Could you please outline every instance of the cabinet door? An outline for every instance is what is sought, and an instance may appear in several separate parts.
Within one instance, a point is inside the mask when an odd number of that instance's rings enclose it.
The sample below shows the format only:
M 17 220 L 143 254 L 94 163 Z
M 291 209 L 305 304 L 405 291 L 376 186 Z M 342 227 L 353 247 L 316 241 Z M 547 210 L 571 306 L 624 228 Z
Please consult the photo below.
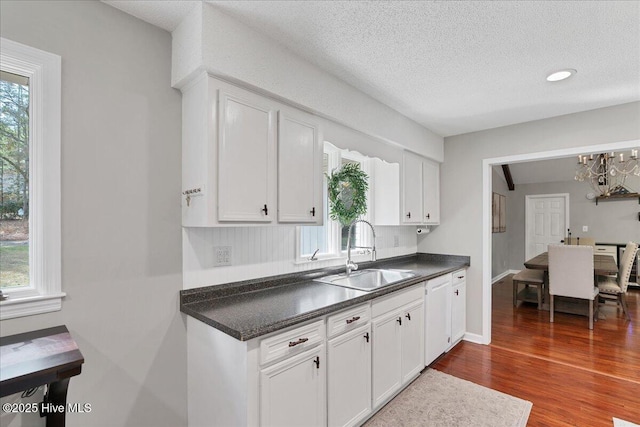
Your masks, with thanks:
M 452 344 L 456 344 L 464 336 L 466 328 L 466 282 L 463 281 L 453 286 L 452 291 Z
M 422 209 L 423 205 L 422 198 L 422 188 L 423 184 L 422 173 L 422 158 L 413 154 L 405 152 L 403 156 L 403 188 L 402 188 L 403 202 L 402 200 L 403 210 L 401 219 L 404 224 L 419 224 L 423 222 L 422 217 Z
M 423 160 L 422 166 L 423 170 L 423 215 L 422 222 L 429 224 L 439 224 L 440 220 L 440 213 L 439 200 L 440 196 L 439 185 L 439 164 L 428 160 Z
M 312 122 L 314 117 L 282 110 L 278 113 L 278 222 L 311 223 L 321 225 L 323 221 L 322 184 L 322 148 L 318 125 Z
M 425 362 L 427 366 L 448 349 L 451 341 L 451 274 L 427 282 L 427 297 L 426 320 Z
M 377 226 L 400 225 L 399 217 L 401 209 L 400 206 L 400 167 L 399 163 L 389 163 L 377 158 L 372 158 L 370 161 L 372 172 L 370 178 L 370 185 L 372 192 L 371 200 L 373 207 L 373 224 Z
M 422 300 L 418 303 L 407 306 L 402 310 L 403 322 L 401 327 L 402 355 L 402 383 L 405 384 L 419 374 L 424 367 L 424 335 L 424 304 Z
M 259 222 L 271 222 L 276 210 L 275 202 L 275 110 L 259 96 L 242 92 L 239 96 L 220 91 L 219 126 L 218 189 L 218 211 L 219 221 Z
M 371 324 L 367 325 L 339 336 L 329 341 L 327 358 L 328 368 L 327 378 L 328 396 L 328 426 L 351 426 L 356 425 L 363 419 L 371 413 Z
M 316 348 L 262 370 L 260 376 L 260 425 L 281 427 L 288 426 L 326 426 L 326 395 L 325 382 L 326 368 L 325 347 L 322 345 Z
M 376 408 L 382 404 L 401 387 L 401 343 L 400 324 L 402 320 L 399 310 L 380 317 L 373 320 L 372 325 L 372 349 L 373 353 L 372 360 L 373 367 L 372 371 L 373 391 L 373 407 Z

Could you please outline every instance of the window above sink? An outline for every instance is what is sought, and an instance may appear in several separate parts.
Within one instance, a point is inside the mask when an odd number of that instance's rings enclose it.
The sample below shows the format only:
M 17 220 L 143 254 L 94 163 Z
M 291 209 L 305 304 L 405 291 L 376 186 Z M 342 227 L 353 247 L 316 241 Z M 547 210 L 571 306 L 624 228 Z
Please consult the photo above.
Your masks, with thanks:
M 369 177 L 369 189 L 367 196 L 367 214 L 362 217 L 375 225 L 399 225 L 400 202 L 399 191 L 400 169 L 399 163 L 389 163 L 378 158 L 368 157 L 357 152 L 339 148 L 329 142 L 324 142 L 323 170 L 324 180 L 323 184 L 324 220 L 322 226 L 303 226 L 297 227 L 296 240 L 296 258 L 297 262 L 309 261 L 317 249 L 313 260 L 319 260 L 346 257 L 348 232 L 349 226 L 343 226 L 329 218 L 329 207 L 327 191 L 327 176 L 334 170 L 348 163 L 358 163 L 360 167 Z M 360 223 L 355 225 L 352 237 L 354 246 L 372 246 L 371 235 L 365 232 L 364 225 Z

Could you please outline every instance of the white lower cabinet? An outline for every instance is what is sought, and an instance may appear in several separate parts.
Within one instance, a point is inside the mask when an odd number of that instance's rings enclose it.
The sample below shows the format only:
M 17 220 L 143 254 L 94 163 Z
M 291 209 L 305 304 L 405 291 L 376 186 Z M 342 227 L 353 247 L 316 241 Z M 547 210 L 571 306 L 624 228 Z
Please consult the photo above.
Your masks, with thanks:
M 372 323 L 373 347 L 373 407 L 376 408 L 391 397 L 400 387 L 402 382 L 401 373 L 401 346 L 400 317 L 398 312 L 393 312 L 375 319 Z
M 456 345 L 463 338 L 466 331 L 466 270 L 460 270 L 452 274 L 453 279 L 452 294 L 451 325 L 451 343 L 450 348 Z
M 326 368 L 325 345 L 320 346 L 285 360 L 268 368 L 262 369 L 260 375 L 260 426 L 267 426 L 282 427 L 289 426 L 326 426 L 326 401 L 325 376 Z
M 452 332 L 452 275 L 448 274 L 427 282 L 403 289 L 319 319 L 246 341 L 240 341 L 187 315 L 188 397 L 189 426 L 354 426 L 362 423 L 417 377 L 425 365 L 447 350 L 447 344 Z M 453 320 L 455 337 L 464 332 L 464 320 Z M 453 278 L 457 291 L 464 282 L 464 278 Z M 425 310 L 425 288 L 427 292 L 427 306 Z M 461 305 L 456 304 L 456 310 L 463 310 Z
M 419 374 L 424 367 L 424 305 L 422 297 L 419 302 L 406 307 L 402 309 L 403 321 L 401 328 L 402 364 L 402 383 L 405 384 Z
M 328 373 L 327 383 L 328 425 L 333 427 L 342 426 L 352 426 L 357 425 L 371 413 L 371 325 L 367 323 L 366 325 L 328 340 L 327 353 Z
M 406 384 L 419 374 L 424 366 L 424 285 L 420 284 L 396 295 L 384 297 L 374 301 L 372 305 L 372 313 L 373 367 L 372 371 L 373 385 L 373 408 L 377 409 L 392 397 Z
M 447 351 L 451 343 L 451 313 L 452 277 L 450 273 L 428 281 L 426 287 L 425 351 L 425 363 L 427 366 L 443 353 Z

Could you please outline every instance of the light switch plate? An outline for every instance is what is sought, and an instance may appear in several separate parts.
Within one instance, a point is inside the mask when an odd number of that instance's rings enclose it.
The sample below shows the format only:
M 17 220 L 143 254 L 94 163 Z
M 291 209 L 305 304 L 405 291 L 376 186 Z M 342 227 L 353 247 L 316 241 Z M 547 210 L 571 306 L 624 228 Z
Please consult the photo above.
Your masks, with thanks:
M 213 257 L 214 255 L 213 263 L 214 267 L 232 265 L 232 246 L 218 246 L 213 248 L 214 252 Z
M 582 231 L 584 232 L 588 232 L 588 225 L 587 227 L 586 225 L 582 227 Z

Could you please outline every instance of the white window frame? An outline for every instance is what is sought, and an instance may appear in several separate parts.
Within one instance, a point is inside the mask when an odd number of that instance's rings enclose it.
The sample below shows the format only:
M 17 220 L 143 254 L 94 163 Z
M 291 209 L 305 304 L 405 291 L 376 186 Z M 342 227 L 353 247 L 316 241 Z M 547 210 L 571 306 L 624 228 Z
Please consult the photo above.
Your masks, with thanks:
M 338 259 L 346 257 L 347 251 L 341 248 L 341 227 L 339 223 L 327 217 L 324 221 L 325 226 L 328 227 L 327 246 L 329 252 L 320 253 L 316 254 L 316 260 L 322 261 Z M 342 158 L 358 162 L 362 165 L 362 169 L 370 175 L 368 158 L 358 153 L 339 149 L 332 144 L 325 141 L 324 148 L 324 153 L 328 154 L 328 164 L 330 172 L 342 164 Z M 296 258 L 295 263 L 299 264 L 311 262 L 310 258 L 311 254 L 302 254 L 301 241 L 301 226 L 296 226 Z M 361 251 L 353 249 L 352 254 L 352 258 L 358 261 L 369 259 Z M 370 237 L 367 233 L 363 233 L 361 244 L 365 246 L 371 246 Z M 370 205 L 367 214 L 364 219 L 369 219 Z M 370 203 L 371 197 L 367 197 L 367 203 Z M 354 233 L 358 233 L 358 226 L 356 226 Z M 323 201 L 328 204 L 328 199 Z
M 0 69 L 7 72 L 28 77 L 30 94 L 29 117 L 29 266 L 30 285 L 14 289 L 3 288 L 3 292 L 9 298 L 0 302 L 0 320 L 61 310 L 61 300 L 65 295 L 61 288 L 61 186 L 60 181 L 61 149 L 61 56 L 27 46 L 4 38 L 0 38 Z

